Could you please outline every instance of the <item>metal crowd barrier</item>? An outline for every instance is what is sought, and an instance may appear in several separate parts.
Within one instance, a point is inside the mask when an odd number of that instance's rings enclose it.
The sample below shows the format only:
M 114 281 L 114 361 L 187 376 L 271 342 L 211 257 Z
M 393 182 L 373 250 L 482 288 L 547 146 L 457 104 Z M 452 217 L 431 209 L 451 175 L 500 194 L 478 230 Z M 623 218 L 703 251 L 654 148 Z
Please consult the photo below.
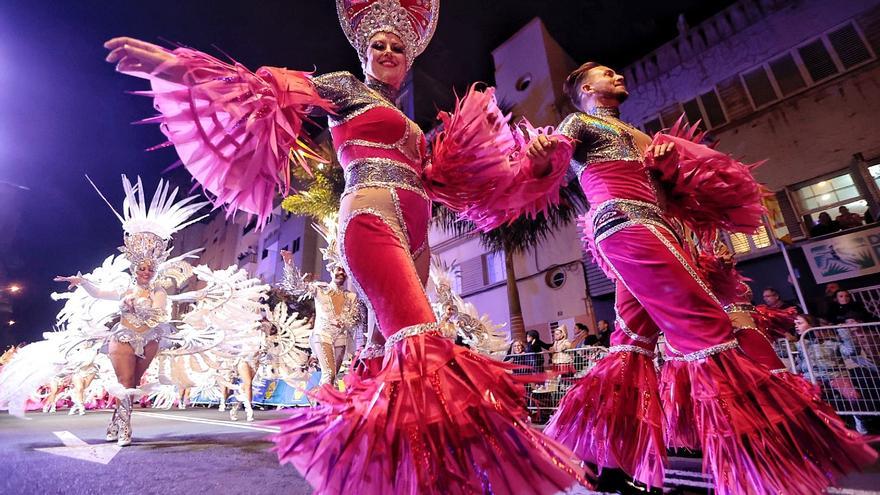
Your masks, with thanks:
M 880 323 L 861 324 L 815 327 L 805 332 L 797 339 L 780 339 L 774 343 L 775 350 L 790 371 L 797 373 L 819 386 L 823 398 L 842 416 L 851 416 L 858 426 L 863 418 L 880 416 Z M 571 357 L 570 364 L 553 364 L 554 361 L 569 361 L 565 359 L 553 359 L 550 352 L 508 355 L 504 360 L 526 366 L 522 373 L 535 372 L 555 372 L 553 377 L 541 384 L 527 386 L 527 404 L 533 423 L 544 424 L 556 410 L 561 399 L 576 380 L 586 375 L 596 362 L 607 354 L 607 349 L 602 347 L 583 347 L 564 352 Z M 658 342 L 658 367 L 662 356 L 663 341 Z
M 794 358 L 795 370 L 820 387 L 823 399 L 834 407 L 838 414 L 858 417 L 865 416 L 880 416 L 880 323 L 864 323 L 811 328 L 802 334 L 797 341 Z
M 553 353 L 548 352 L 536 353 L 512 354 L 505 357 L 505 361 L 524 366 L 524 369 L 514 372 L 523 374 L 548 372 L 552 377 L 547 379 L 543 384 L 531 384 L 526 386 L 527 406 L 533 423 L 541 424 L 545 423 L 557 408 L 562 398 L 574 382 L 586 375 L 596 362 L 607 354 L 607 347 L 588 346 L 569 350 L 557 354 L 565 354 L 565 358 L 553 357 Z
M 875 316 L 880 317 L 880 285 L 872 286 L 855 289 L 847 289 L 854 301 L 861 302 L 868 311 Z

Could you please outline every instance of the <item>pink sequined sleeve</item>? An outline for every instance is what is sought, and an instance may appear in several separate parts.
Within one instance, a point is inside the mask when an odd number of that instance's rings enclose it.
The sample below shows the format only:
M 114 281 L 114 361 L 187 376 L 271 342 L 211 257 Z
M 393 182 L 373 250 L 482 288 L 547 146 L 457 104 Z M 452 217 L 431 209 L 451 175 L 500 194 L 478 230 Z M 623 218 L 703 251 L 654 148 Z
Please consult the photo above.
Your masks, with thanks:
M 260 225 L 264 224 L 272 210 L 276 190 L 288 191 L 290 187 L 290 162 L 307 168 L 305 157 L 317 158 L 303 127 L 309 113 L 320 110 L 330 113 L 332 105 L 318 95 L 308 73 L 264 66 L 253 73 L 239 63 L 226 63 L 204 53 L 186 48 L 178 48 L 172 52 L 174 71 L 182 71 L 181 83 L 172 83 L 158 77 L 149 77 L 153 90 L 138 93 L 152 97 L 159 114 L 141 123 L 159 123 L 168 141 L 160 146 L 174 146 L 183 165 L 207 192 L 215 198 L 215 204 L 228 207 L 230 212 L 239 210 L 257 215 Z
M 479 92 L 472 86 L 465 96 L 459 100 L 453 113 L 439 113 L 444 129 L 434 138 L 431 160 L 424 171 L 426 189 L 433 199 L 460 213 L 462 217 L 474 222 L 479 229 L 487 231 L 510 222 L 523 215 L 533 217 L 559 202 L 559 188 L 564 184 L 573 149 L 573 141 L 567 137 L 554 133 L 551 128 L 534 128 L 527 121 L 511 128 L 509 118 L 498 109 L 493 87 Z M 540 135 L 552 136 L 559 142 L 550 157 L 548 166 L 539 167 L 525 155 L 529 144 Z

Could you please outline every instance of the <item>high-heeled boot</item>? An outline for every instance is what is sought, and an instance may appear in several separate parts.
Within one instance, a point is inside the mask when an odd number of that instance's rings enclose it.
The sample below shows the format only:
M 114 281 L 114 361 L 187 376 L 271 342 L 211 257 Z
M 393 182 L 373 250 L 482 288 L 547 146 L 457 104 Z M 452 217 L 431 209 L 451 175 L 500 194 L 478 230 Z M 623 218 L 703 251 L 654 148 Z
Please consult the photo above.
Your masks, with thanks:
M 115 407 L 111 416 L 110 421 L 107 428 L 106 436 L 106 440 L 109 442 L 117 441 L 118 437 L 119 430 L 119 426 L 118 422 L 119 418 L 119 400 L 117 399 Z
M 124 398 L 118 400 L 119 406 L 118 415 L 119 419 L 118 423 L 119 427 L 117 445 L 122 446 L 127 446 L 131 444 L 132 430 L 131 426 L 132 400 L 131 396 L 125 396 Z

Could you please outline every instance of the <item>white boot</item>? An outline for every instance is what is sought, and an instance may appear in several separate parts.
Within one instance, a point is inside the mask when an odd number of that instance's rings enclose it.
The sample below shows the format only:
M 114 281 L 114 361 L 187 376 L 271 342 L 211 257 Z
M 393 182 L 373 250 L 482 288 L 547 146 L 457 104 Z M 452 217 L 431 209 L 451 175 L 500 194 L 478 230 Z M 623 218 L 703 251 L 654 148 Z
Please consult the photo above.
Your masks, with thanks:
M 246 415 L 246 421 L 251 422 L 254 420 L 254 412 L 251 405 L 250 401 L 246 400 L 243 403 L 245 409 Z
M 127 446 L 131 444 L 132 432 L 131 424 L 132 404 L 132 400 L 131 396 L 126 396 L 125 398 L 118 400 L 119 406 L 119 428 L 117 445 L 121 447 Z
M 237 412 L 241 406 L 241 402 L 235 402 L 230 409 L 230 420 L 235 421 L 239 420 L 238 419 Z
M 107 428 L 106 436 L 106 440 L 109 442 L 117 441 L 119 429 L 118 418 L 119 405 L 117 400 L 116 406 L 113 411 L 109 424 Z
M 221 400 L 218 409 L 219 412 L 224 412 L 226 409 L 226 404 L 225 400 Z

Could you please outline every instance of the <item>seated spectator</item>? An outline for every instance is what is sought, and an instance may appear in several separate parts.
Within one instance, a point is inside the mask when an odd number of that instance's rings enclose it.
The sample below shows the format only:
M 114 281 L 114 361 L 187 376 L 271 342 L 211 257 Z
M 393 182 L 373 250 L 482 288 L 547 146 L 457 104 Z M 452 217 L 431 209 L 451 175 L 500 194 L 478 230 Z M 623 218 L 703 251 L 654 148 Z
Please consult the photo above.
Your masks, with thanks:
M 551 347 L 551 345 L 542 341 L 537 330 L 532 329 L 526 332 L 525 352 L 529 355 L 531 362 L 529 365 L 533 367 L 537 372 L 544 372 L 544 359 L 543 352 Z
M 780 294 L 774 287 L 766 287 L 762 293 L 762 297 L 765 305 L 770 308 L 783 310 L 796 306 L 782 299 Z
M 859 315 L 860 320 L 865 321 L 872 318 L 870 314 L 862 303 L 858 301 L 854 301 L 849 291 L 844 289 L 838 289 L 834 295 L 834 301 L 831 303 L 825 316 L 826 319 L 833 324 L 845 323 L 846 314 L 852 314 Z
M 840 215 L 835 218 L 841 230 L 845 230 L 863 225 L 863 220 L 860 214 L 850 212 L 846 206 L 840 206 L 839 209 Z
M 819 214 L 817 223 L 810 228 L 810 237 L 815 237 L 824 235 L 839 231 L 841 228 L 840 224 L 836 221 L 832 220 L 830 214 L 823 212 Z

